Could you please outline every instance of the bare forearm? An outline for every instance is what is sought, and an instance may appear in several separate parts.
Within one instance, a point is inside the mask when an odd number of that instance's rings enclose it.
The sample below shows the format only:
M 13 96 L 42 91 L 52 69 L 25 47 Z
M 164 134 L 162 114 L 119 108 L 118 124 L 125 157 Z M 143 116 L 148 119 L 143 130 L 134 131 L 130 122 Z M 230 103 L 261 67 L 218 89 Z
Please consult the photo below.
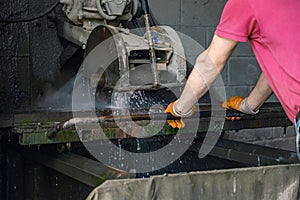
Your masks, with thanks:
M 179 112 L 185 113 L 189 111 L 198 100 L 200 98 L 206 93 L 213 82 L 223 69 L 227 61 L 233 50 L 236 46 L 238 42 L 218 37 L 215 35 L 210 45 L 207 50 L 198 56 L 196 63 L 192 72 L 190 75 L 186 85 L 183 92 L 180 97 L 175 104 L 175 105 Z
M 197 59 L 195 66 L 188 79 L 185 87 L 179 99 L 177 100 L 176 105 L 177 108 L 180 112 L 185 113 L 189 111 L 198 100 L 201 97 L 207 92 L 212 83 L 220 73 L 220 71 L 223 67 L 220 69 L 213 63 L 208 55 L 207 51 L 206 51 L 199 55 Z
M 251 109 L 255 111 L 259 109 L 264 102 L 269 98 L 272 93 L 272 90 L 267 80 L 263 74 L 262 73 L 256 85 L 247 98 L 247 102 Z

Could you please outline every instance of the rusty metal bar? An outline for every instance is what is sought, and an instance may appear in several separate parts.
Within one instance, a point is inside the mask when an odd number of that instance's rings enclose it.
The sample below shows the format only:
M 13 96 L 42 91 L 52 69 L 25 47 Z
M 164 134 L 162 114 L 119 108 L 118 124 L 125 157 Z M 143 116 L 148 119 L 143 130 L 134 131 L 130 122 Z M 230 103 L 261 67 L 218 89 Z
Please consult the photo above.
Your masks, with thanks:
M 130 120 L 134 121 L 153 120 L 169 120 L 180 119 L 180 117 L 175 117 L 169 114 L 163 113 L 146 113 L 139 111 L 133 111 L 136 113 L 129 115 L 108 115 L 96 117 L 87 117 L 73 118 L 58 124 L 56 126 L 53 130 L 48 133 L 48 138 L 54 137 L 56 133 L 62 130 L 75 126 L 75 124 L 98 123 L 108 122 L 121 121 L 126 121 Z M 206 118 L 211 117 L 211 111 L 209 106 L 203 107 L 202 105 L 203 109 L 196 110 L 196 114 L 195 114 L 189 118 L 198 118 L 199 116 L 202 118 Z M 232 110 L 227 110 L 226 112 L 226 116 L 229 117 L 240 117 L 244 116 L 244 114 L 240 112 Z M 225 118 L 225 112 L 223 108 L 219 106 L 219 110 L 213 110 L 217 117 L 219 112 L 220 114 L 220 118 Z
M 268 104 L 268 106 L 262 107 L 260 113 L 256 115 L 246 115 L 240 112 L 233 110 L 226 110 L 226 117 L 242 117 L 241 123 L 235 123 L 230 122 L 225 124 L 225 130 L 237 130 L 242 129 L 251 128 L 255 127 L 255 123 L 259 125 L 259 127 L 268 127 L 275 126 L 279 123 L 280 125 L 279 119 L 286 126 L 291 125 L 286 115 L 282 109 L 278 104 Z M 110 122 L 119 121 L 126 121 L 130 120 L 134 121 L 153 120 L 173 120 L 178 118 L 173 116 L 169 114 L 161 113 L 146 113 L 142 110 L 133 110 L 131 115 L 112 115 L 110 114 L 102 116 L 96 117 L 91 117 L 73 118 L 58 124 L 56 126 L 53 130 L 48 133 L 48 138 L 54 137 L 56 133 L 62 130 L 75 126 L 75 124 L 96 123 Z M 195 115 L 191 116 L 191 118 L 207 118 L 211 117 L 211 105 L 199 105 L 199 109 Z M 217 106 L 217 110 L 214 110 L 215 116 L 219 116 L 221 118 L 225 118 L 225 111 L 221 106 Z M 111 110 L 106 110 L 101 112 L 107 113 L 111 112 Z

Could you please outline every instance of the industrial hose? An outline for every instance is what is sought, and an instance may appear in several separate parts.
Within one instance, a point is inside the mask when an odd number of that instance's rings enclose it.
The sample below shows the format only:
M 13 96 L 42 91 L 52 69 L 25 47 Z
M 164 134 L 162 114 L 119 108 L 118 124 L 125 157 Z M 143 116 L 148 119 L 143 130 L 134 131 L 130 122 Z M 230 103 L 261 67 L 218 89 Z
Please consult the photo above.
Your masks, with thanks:
M 137 13 L 139 5 L 139 0 L 132 0 L 132 15 L 134 18 Z

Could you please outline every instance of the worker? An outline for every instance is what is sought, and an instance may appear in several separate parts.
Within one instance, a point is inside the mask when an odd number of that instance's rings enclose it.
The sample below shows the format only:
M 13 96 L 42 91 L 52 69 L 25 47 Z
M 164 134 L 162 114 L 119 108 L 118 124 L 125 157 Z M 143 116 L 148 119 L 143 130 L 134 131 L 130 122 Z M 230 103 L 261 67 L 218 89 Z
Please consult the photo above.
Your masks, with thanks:
M 231 97 L 228 101 L 222 104 L 227 109 L 234 109 L 247 114 L 257 114 L 260 107 L 271 94 L 273 91 L 279 100 L 289 119 L 296 124 L 300 124 L 296 122 L 296 116 L 300 109 L 300 39 L 299 35 L 300 31 L 300 0 L 288 0 L 284 1 L 280 0 L 228 0 L 224 8 L 220 21 L 210 45 L 205 51 L 198 56 L 194 68 L 189 77 L 185 87 L 179 99 L 169 105 L 165 112 L 169 113 L 177 117 L 187 117 L 193 114 L 195 104 L 208 90 L 212 83 L 222 71 L 228 59 L 239 42 L 246 42 L 249 40 L 263 73 L 260 77 L 256 85 L 249 95 L 245 98 L 238 96 Z M 184 120 L 169 120 L 168 123 L 175 128 L 184 128 Z M 244 72 L 241 65 L 241 73 Z

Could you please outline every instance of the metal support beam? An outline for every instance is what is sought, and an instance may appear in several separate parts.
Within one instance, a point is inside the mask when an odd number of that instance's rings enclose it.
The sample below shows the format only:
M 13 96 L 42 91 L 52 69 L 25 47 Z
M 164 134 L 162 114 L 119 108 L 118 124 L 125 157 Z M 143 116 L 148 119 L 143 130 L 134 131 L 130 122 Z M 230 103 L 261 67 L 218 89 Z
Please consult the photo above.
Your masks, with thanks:
M 105 166 L 105 165 L 99 162 L 71 153 L 56 154 L 52 155 L 47 154 L 32 150 L 24 149 L 24 157 L 33 161 L 41 164 L 47 167 L 57 171 L 65 175 L 73 178 L 83 183 L 92 187 L 96 187 L 108 179 L 116 179 L 127 178 L 130 176 L 127 172 L 117 169 Z
M 296 152 L 294 152 L 262 146 L 251 144 L 241 142 L 222 139 L 220 139 L 209 154 L 211 156 L 212 156 L 232 161 L 248 164 L 252 166 L 261 166 L 279 164 L 285 164 L 300 163 L 300 161 L 297 156 Z M 192 151 L 199 152 L 200 146 L 201 148 L 202 143 L 198 141 L 194 143 L 190 150 Z

